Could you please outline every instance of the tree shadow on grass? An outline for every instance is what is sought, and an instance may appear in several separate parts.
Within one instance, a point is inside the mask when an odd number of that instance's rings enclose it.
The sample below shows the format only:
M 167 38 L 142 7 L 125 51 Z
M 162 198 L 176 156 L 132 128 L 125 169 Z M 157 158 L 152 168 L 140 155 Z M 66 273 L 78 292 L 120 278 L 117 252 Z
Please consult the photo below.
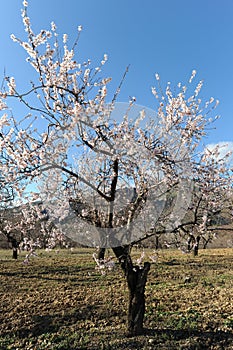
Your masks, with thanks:
M 198 350 L 214 348 L 211 346 L 217 346 L 222 349 L 233 349 L 233 332 L 229 331 L 223 331 L 219 330 L 215 331 L 206 331 L 185 329 L 181 330 L 165 329 L 145 329 L 143 334 L 151 337 L 154 345 L 160 344 L 160 347 L 156 347 L 152 348 L 155 349 L 173 349 L 172 345 L 177 346 L 179 343 L 184 345 L 184 340 L 186 345 L 181 349 Z M 165 347 L 161 347 L 163 343 Z M 166 348 L 166 343 L 168 347 Z M 177 349 L 175 346 L 174 349 Z
M 75 326 L 76 334 L 74 341 L 79 341 L 79 336 L 87 335 L 91 344 L 87 345 L 80 343 L 79 350 L 99 350 L 104 343 L 104 350 L 127 349 L 143 349 L 175 350 L 179 349 L 192 350 L 219 349 L 233 349 L 233 333 L 229 331 L 224 332 L 220 330 L 214 331 L 206 331 L 185 329 L 181 330 L 167 329 L 145 329 L 142 335 L 135 337 L 127 337 L 123 329 L 113 329 L 111 333 L 105 327 L 91 332 L 89 329 L 82 328 L 79 323 L 92 318 L 94 313 L 98 313 L 98 306 L 90 305 L 80 310 L 75 308 L 73 312 L 67 313 L 63 315 L 59 314 L 49 315 L 35 315 L 31 318 L 33 322 L 28 328 L 26 324 L 18 330 L 16 336 L 19 339 L 36 338 L 51 335 L 56 333 L 55 339 L 59 342 L 67 338 L 70 342 L 69 350 L 77 349 L 77 347 L 72 347 L 72 331 L 68 327 Z M 67 331 L 64 333 L 64 326 L 67 327 Z M 101 319 L 105 316 L 103 313 Z
M 62 314 L 60 313 L 40 315 L 36 314 L 32 316 L 32 321 L 29 327 L 22 326 L 21 328 L 17 330 L 16 335 L 20 338 L 37 337 L 44 334 L 51 334 L 59 332 L 59 329 L 65 326 L 69 327 L 70 326 L 77 325 L 77 332 L 79 327 L 79 323 L 88 320 L 90 320 L 99 316 L 99 305 L 86 305 L 85 307 L 79 308 L 75 308 L 71 311 L 67 313 Z M 103 319 L 106 315 L 102 314 Z M 82 328 L 79 329 L 83 332 Z
M 81 279 L 86 280 L 86 276 L 88 273 L 88 277 L 94 277 L 96 278 L 102 276 L 99 274 L 94 275 L 96 276 L 92 276 L 93 271 L 95 271 L 93 267 L 82 267 L 76 266 L 72 267 L 60 266 L 58 267 L 52 267 L 44 268 L 46 267 L 36 269 L 34 267 L 33 272 L 29 270 L 30 271 L 0 271 L 0 276 L 7 277 L 12 277 L 28 279 L 38 279 L 52 281 L 59 281 L 63 282 L 72 281 L 76 281 Z M 90 283 L 90 281 L 87 282 Z

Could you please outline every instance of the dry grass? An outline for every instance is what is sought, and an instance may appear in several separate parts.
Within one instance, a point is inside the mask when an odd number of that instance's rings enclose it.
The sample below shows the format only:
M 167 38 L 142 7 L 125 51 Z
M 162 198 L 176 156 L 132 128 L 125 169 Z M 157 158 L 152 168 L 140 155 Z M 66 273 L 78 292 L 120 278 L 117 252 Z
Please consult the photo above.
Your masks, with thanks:
M 232 282 L 233 272 L 233 249 L 203 250 L 197 258 L 174 251 L 159 252 L 157 261 L 152 264 L 146 289 L 147 303 L 145 320 L 146 334 L 135 338 L 125 338 L 127 299 L 127 287 L 119 267 L 103 276 L 96 270 L 90 249 L 78 249 L 74 251 L 48 252 L 40 251 L 38 257 L 33 258 L 28 266 L 23 264 L 23 255 L 16 261 L 11 260 L 11 251 L 0 251 L 0 350 L 33 349 L 37 350 L 46 349 L 62 350 L 102 349 L 233 349 L 233 286 Z M 135 256 L 139 256 L 141 252 L 134 252 Z

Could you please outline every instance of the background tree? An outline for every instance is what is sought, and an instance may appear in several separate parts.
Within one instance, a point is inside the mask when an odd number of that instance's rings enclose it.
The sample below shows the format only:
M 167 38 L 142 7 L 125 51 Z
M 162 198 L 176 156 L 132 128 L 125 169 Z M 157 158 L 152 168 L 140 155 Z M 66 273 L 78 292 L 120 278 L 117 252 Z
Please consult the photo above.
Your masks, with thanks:
M 166 237 L 167 244 L 181 249 L 187 252 L 193 251 L 195 257 L 197 255 L 200 243 L 204 249 L 205 247 L 216 238 L 218 232 L 222 230 L 229 230 L 226 226 L 232 222 L 232 203 L 233 199 L 232 192 L 232 181 L 231 158 L 231 153 L 224 152 L 226 145 L 221 147 L 217 145 L 211 150 L 206 148 L 200 157 L 199 161 L 196 165 L 195 173 L 193 173 L 193 180 L 192 199 L 186 209 L 185 215 L 179 224 L 175 229 L 172 237 Z
M 18 259 L 18 250 L 26 250 L 32 253 L 36 249 L 41 248 L 45 249 L 46 248 L 64 247 L 69 245 L 69 243 L 65 236 L 60 231 L 49 218 L 47 211 L 43 208 L 43 204 L 38 202 L 28 202 L 17 204 L 16 198 L 13 195 L 12 189 L 10 189 L 10 198 L 9 196 L 4 200 L 2 197 L 0 212 L 0 232 L 6 239 L 8 243 L 13 248 L 13 258 Z M 2 193 L 6 192 L 6 188 Z M 7 191 L 8 194 L 9 189 Z
M 17 184 L 24 183 L 16 188 L 21 196 L 29 183 L 33 192 L 40 190 L 40 200 L 45 201 L 48 209 L 50 218 L 54 218 L 54 222 L 66 235 L 87 245 L 112 248 L 125 274 L 129 290 L 128 331 L 131 336 L 142 332 L 145 307 L 145 287 L 150 265 L 148 261 L 142 266 L 134 265 L 130 254 L 131 246 L 142 239 L 146 238 L 155 227 L 166 233 L 173 232 L 178 228 L 191 200 L 193 176 L 197 171 L 197 155 L 198 147 L 209 123 L 208 113 L 216 106 L 213 98 L 204 106 L 199 97 L 202 81 L 189 93 L 186 86 L 179 85 L 178 91 L 174 94 L 169 83 L 163 93 L 159 77 L 156 73 L 157 89 L 153 88 L 157 109 L 156 115 L 151 115 L 142 110 L 132 116 L 134 105 L 134 97 L 119 120 L 113 118 L 117 99 L 124 76 L 112 98 L 107 100 L 107 85 L 112 79 L 100 77 L 102 67 L 107 61 L 106 54 L 98 67 L 92 68 L 90 61 L 78 64 L 75 54 L 77 40 L 70 50 L 67 45 L 67 35 L 63 35 L 63 48 L 59 43 L 55 23 L 51 24 L 51 30 L 42 30 L 38 35 L 33 32 L 27 12 L 27 2 L 24 0 L 23 20 L 28 39 L 24 41 L 12 35 L 12 39 L 20 44 L 28 54 L 27 60 L 35 70 L 35 79 L 28 91 L 22 92 L 16 86 L 14 78 L 5 77 L 5 84 L 0 95 L 3 114 L 0 120 L 0 145 L 3 155 L 0 166 L 6 177 L 11 177 Z M 20 120 L 7 113 L 7 106 L 11 97 L 25 107 L 25 116 Z M 204 166 L 201 171 L 208 174 L 210 169 Z M 196 73 L 194 70 L 188 84 L 191 84 Z M 81 30 L 79 26 L 77 41 Z M 173 196 L 172 205 L 168 204 Z M 223 177 L 227 174 L 222 172 Z
M 17 260 L 18 247 L 19 241 L 15 231 L 14 231 L 13 227 L 10 227 L 9 222 L 12 215 L 13 210 L 12 205 L 14 198 L 14 191 L 13 186 L 5 182 L 4 178 L 2 176 L 0 183 L 0 231 L 6 238 L 8 243 L 10 243 L 12 247 L 13 251 L 13 258 Z M 10 212 L 11 210 L 11 214 L 10 216 Z

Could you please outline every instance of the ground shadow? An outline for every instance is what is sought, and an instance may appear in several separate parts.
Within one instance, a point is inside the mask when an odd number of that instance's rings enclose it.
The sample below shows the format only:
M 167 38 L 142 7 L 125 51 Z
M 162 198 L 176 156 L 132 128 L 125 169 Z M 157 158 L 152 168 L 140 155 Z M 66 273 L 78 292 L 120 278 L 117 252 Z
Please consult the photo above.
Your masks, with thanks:
M 73 312 L 67 313 L 63 315 L 59 314 L 55 314 L 51 315 L 48 314 L 44 315 L 32 315 L 33 326 L 27 327 L 21 327 L 18 331 L 17 337 L 21 338 L 33 337 L 37 337 L 41 335 L 50 333 L 50 334 L 58 332 L 61 327 L 68 326 L 78 323 L 80 321 L 85 320 L 91 318 L 94 314 L 98 312 L 98 306 L 92 305 L 88 305 L 80 309 L 74 308 Z
M 210 349 L 213 345 L 218 346 L 222 349 L 233 349 L 233 332 L 217 330 L 218 331 L 206 331 L 186 329 L 179 330 L 167 329 L 145 329 L 143 334 L 152 337 L 154 347 L 153 350 L 158 348 L 154 346 L 160 344 L 160 346 L 158 349 L 166 349 L 166 348 L 161 346 L 161 342 L 166 346 L 166 343 L 169 347 L 167 348 L 168 350 L 173 349 L 172 344 L 174 344 L 174 349 L 178 349 L 176 344 L 180 341 L 186 340 L 190 340 L 185 348 L 186 349 L 195 350 Z

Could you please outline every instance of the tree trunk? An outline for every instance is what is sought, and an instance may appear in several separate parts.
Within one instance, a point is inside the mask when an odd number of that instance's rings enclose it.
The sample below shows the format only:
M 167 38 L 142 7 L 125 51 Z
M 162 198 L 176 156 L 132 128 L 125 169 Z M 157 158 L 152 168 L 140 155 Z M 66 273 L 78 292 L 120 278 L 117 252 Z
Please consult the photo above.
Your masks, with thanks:
M 145 261 L 143 269 L 138 266 L 133 266 L 133 264 L 130 255 L 130 248 L 126 246 L 127 247 L 119 247 L 113 248 L 114 253 L 118 259 L 125 274 L 128 286 L 129 292 L 128 318 L 127 335 L 130 336 L 135 336 L 143 333 L 143 323 L 145 311 L 145 287 L 147 280 L 147 276 L 150 269 L 150 263 Z
M 18 251 L 17 247 L 13 247 L 13 253 L 12 257 L 13 259 L 17 259 L 18 257 Z
M 187 247 L 188 252 L 190 252 L 192 248 L 193 236 L 191 236 L 188 238 Z
M 147 280 L 147 276 L 150 269 L 150 263 L 145 261 L 143 269 L 137 266 L 132 268 L 131 266 L 127 267 L 126 276 L 129 292 L 129 296 L 128 319 L 128 335 L 133 336 L 138 335 L 143 333 L 143 323 L 145 311 L 145 287 Z
M 13 251 L 12 257 L 13 259 L 17 259 L 18 257 L 18 243 L 16 239 L 14 238 L 10 238 L 11 243 Z
M 97 256 L 98 260 L 104 260 L 105 254 L 105 248 L 99 248 L 98 251 Z
M 160 246 L 159 243 L 159 237 L 157 234 L 155 237 L 155 249 L 158 250 Z
M 194 248 L 193 249 L 193 253 L 194 257 L 198 256 L 199 246 L 200 240 L 200 236 L 197 236 L 195 240 Z

